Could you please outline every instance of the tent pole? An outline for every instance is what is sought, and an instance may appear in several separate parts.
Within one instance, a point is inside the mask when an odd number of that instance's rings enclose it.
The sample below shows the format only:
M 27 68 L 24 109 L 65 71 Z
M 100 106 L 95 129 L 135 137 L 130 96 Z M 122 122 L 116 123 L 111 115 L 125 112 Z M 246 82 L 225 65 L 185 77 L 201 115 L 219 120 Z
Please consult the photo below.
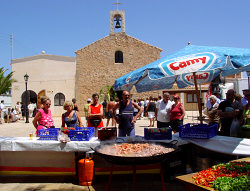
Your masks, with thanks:
M 198 104 L 199 113 L 200 123 L 202 124 L 203 123 L 202 116 L 202 110 L 201 106 L 200 93 L 198 89 L 196 76 L 196 72 L 193 72 L 193 75 L 195 87 L 196 96 Z

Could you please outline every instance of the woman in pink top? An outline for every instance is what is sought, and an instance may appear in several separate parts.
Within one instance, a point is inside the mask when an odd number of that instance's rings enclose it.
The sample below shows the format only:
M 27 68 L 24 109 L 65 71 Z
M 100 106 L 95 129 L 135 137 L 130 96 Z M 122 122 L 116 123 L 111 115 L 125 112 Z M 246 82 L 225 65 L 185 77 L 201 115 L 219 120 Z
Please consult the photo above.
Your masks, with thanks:
M 174 133 L 178 132 L 178 126 L 184 125 L 183 124 L 183 119 L 185 115 L 185 110 L 183 104 L 179 102 L 180 98 L 178 95 L 174 95 L 173 97 L 174 103 L 172 106 L 170 113 L 170 121 L 171 127 Z
M 43 106 L 42 109 L 39 109 L 33 121 L 33 124 L 36 129 L 37 129 L 36 133 L 38 136 L 38 130 L 45 128 L 49 128 L 53 126 L 54 128 L 54 123 L 52 118 L 51 115 L 51 110 L 49 109 L 51 104 L 51 103 L 50 99 L 46 96 L 42 96 L 44 97 L 41 97 L 41 102 Z

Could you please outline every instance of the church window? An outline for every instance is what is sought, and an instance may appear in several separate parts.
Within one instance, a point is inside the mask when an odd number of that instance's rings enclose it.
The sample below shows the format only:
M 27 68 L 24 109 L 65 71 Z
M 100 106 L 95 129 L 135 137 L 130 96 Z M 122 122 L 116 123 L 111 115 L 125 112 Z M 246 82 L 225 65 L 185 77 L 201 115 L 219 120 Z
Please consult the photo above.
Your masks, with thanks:
M 57 93 L 54 98 L 54 105 L 57 106 L 63 106 L 63 105 L 65 101 L 65 97 L 63 93 Z
M 115 54 L 115 63 L 123 63 L 123 52 L 121 51 L 116 51 Z

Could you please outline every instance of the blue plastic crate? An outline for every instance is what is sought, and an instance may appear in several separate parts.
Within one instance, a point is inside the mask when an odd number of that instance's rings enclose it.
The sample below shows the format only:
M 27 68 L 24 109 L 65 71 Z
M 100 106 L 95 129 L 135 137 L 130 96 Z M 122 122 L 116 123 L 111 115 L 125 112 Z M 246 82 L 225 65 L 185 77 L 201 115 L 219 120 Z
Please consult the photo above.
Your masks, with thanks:
M 166 128 L 144 128 L 144 138 L 147 140 L 167 140 L 165 139 L 171 140 L 172 138 L 172 128 L 168 127 L 164 127 Z
M 179 129 L 179 137 L 184 138 L 191 138 L 204 139 L 208 139 L 213 137 L 217 135 L 218 125 L 216 124 L 209 126 L 206 124 L 201 124 L 189 123 L 178 127 Z
M 87 128 L 89 127 L 75 127 L 75 130 L 78 131 L 82 131 Z
M 40 138 L 38 139 L 41 140 L 58 140 L 58 135 L 60 131 L 60 128 L 49 128 L 47 129 L 42 129 L 38 130 L 38 134 Z
M 94 127 L 79 127 L 81 128 L 77 128 L 77 130 L 69 130 L 69 136 L 71 141 L 88 141 L 93 137 L 94 133 Z

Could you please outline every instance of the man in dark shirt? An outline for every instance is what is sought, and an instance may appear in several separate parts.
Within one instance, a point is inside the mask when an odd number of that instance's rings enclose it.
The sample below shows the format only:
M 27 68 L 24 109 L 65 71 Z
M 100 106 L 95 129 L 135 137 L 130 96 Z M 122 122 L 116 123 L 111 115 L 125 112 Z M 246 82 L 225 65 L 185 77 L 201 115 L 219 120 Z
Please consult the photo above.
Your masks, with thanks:
M 229 89 L 226 94 L 226 100 L 221 102 L 219 105 L 217 113 L 220 118 L 221 125 L 220 134 L 220 135 L 225 136 L 230 136 L 230 129 L 232 122 L 234 118 L 240 118 L 242 114 L 242 110 L 243 108 L 242 103 L 235 100 L 235 94 L 236 94 L 235 90 L 231 89 Z
M 131 136 L 135 136 L 135 125 L 134 125 L 138 117 L 140 116 L 143 109 L 136 103 L 131 100 L 130 99 L 130 93 L 127 91 L 123 91 L 122 97 L 122 101 L 121 101 L 114 106 L 112 110 L 113 111 L 112 113 L 113 117 L 119 125 L 118 130 L 119 128 L 118 135 L 120 137 Z M 135 117 L 133 116 L 134 108 L 138 109 L 138 112 L 136 116 Z M 119 109 L 119 115 L 116 115 L 116 109 Z
M 103 110 L 103 117 L 106 118 L 107 116 L 106 108 L 107 106 L 107 100 L 105 98 L 103 104 L 102 102 Z

